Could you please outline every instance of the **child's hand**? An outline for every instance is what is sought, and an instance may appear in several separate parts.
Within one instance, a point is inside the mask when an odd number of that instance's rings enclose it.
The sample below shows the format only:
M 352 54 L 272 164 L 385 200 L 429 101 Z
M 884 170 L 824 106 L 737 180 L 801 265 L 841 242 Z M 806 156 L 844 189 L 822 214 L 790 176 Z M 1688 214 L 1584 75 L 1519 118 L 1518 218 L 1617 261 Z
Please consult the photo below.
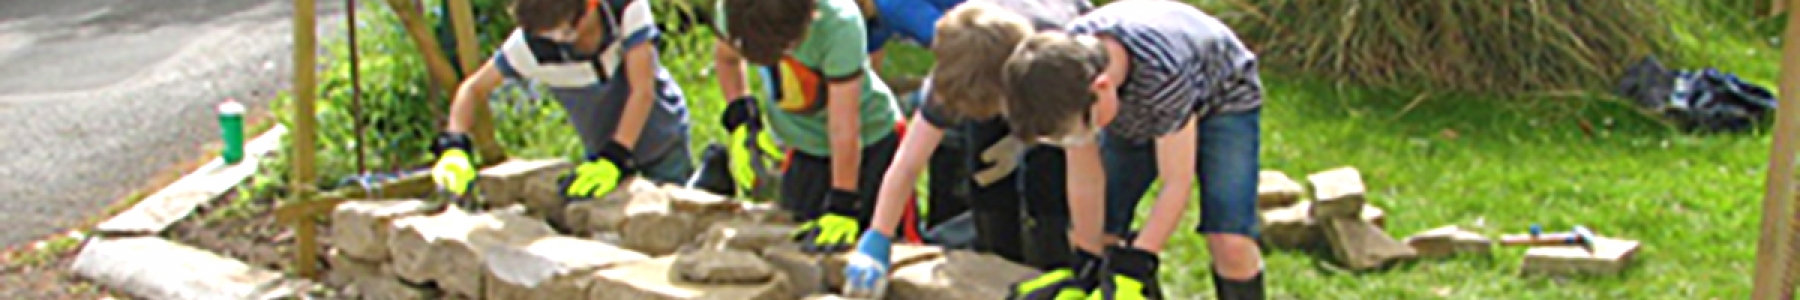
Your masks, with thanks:
M 633 174 L 635 170 L 632 166 L 632 155 L 629 150 L 615 143 L 610 143 L 600 153 L 588 161 L 577 166 L 574 171 L 559 182 L 564 189 L 566 197 L 573 199 L 592 199 L 605 196 L 620 186 L 625 176 Z
M 846 281 L 843 290 L 845 296 L 858 298 L 879 299 L 884 298 L 888 280 L 887 276 L 891 265 L 891 240 L 885 235 L 872 229 L 863 234 L 862 238 L 859 242 L 856 250 L 849 259 L 845 271 Z
M 466 195 L 472 190 L 477 171 L 469 155 L 470 147 L 469 137 L 465 134 L 455 133 L 444 133 L 439 138 L 435 146 L 439 157 L 430 173 L 437 187 L 448 191 L 458 197 Z
M 812 253 L 833 253 L 848 250 L 861 231 L 860 226 L 855 218 L 857 214 L 856 205 L 861 202 L 859 194 L 852 191 L 834 189 L 826 195 L 824 201 L 825 213 L 816 219 L 802 224 L 795 236 L 801 244 L 801 251 Z

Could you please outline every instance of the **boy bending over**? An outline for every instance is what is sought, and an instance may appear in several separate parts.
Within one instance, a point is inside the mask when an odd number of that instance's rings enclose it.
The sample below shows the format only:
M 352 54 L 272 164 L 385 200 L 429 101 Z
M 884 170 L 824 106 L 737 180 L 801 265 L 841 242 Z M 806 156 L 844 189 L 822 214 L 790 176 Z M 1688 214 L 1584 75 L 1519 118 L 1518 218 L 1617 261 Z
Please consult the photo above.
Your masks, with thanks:
M 1007 117 L 1017 137 L 1063 145 L 1068 153 L 1068 187 L 1077 248 L 1106 254 L 1099 285 L 1089 299 L 1161 299 L 1156 279 L 1158 256 L 1188 205 L 1196 178 L 1200 186 L 1201 219 L 1197 231 L 1205 235 L 1212 255 L 1215 291 L 1221 299 L 1259 299 L 1263 298 L 1262 262 L 1256 240 L 1257 213 L 1255 203 L 1258 176 L 1259 122 L 1262 93 L 1254 56 L 1225 24 L 1193 7 L 1173 0 L 1115 1 L 1069 23 L 1068 32 L 1045 32 L 1026 38 L 1006 64 Z M 1124 237 L 1139 198 L 1157 176 L 1164 182 L 1147 221 L 1139 233 L 1120 244 L 1104 244 L 1098 224 L 1104 223 L 1106 235 Z
M 471 158 L 471 141 L 466 132 L 475 117 L 474 108 L 507 79 L 532 79 L 548 86 L 567 114 L 587 152 L 586 160 L 558 181 L 568 198 L 596 198 L 613 191 L 626 176 L 642 175 L 658 183 L 680 183 L 692 170 L 687 144 L 689 135 L 687 109 L 678 85 L 658 63 L 654 42 L 659 36 L 648 1 L 620 0 L 514 0 L 511 10 L 519 25 L 494 56 L 462 82 L 451 106 L 447 128 L 433 147 L 440 157 L 432 172 L 436 185 L 459 196 L 468 195 L 477 172 Z
M 894 97 L 869 66 L 865 25 L 855 0 L 721 0 L 716 9 L 715 24 L 723 24 L 717 41 L 715 66 L 723 95 L 730 101 L 722 121 L 728 130 L 756 124 L 765 115 L 776 143 L 791 149 L 781 178 L 780 205 L 805 221 L 796 235 L 805 251 L 832 252 L 847 250 L 868 219 L 866 208 L 873 206 L 873 196 L 898 144 L 896 125 L 900 117 Z M 767 98 L 754 98 L 746 86 L 744 64 L 745 60 L 765 68 L 772 89 Z

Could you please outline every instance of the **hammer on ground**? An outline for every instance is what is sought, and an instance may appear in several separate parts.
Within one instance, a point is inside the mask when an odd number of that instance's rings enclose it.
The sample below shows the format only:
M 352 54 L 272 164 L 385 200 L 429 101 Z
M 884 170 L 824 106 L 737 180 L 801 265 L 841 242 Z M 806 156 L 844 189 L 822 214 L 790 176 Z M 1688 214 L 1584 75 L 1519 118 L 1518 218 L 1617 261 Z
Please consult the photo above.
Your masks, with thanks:
M 1510 246 L 1578 245 L 1590 253 L 1594 253 L 1596 249 L 1595 242 L 1596 237 L 1591 231 L 1585 227 L 1577 225 L 1570 232 L 1562 233 L 1542 233 L 1540 227 L 1534 225 L 1530 235 L 1510 235 L 1501 238 L 1500 244 Z

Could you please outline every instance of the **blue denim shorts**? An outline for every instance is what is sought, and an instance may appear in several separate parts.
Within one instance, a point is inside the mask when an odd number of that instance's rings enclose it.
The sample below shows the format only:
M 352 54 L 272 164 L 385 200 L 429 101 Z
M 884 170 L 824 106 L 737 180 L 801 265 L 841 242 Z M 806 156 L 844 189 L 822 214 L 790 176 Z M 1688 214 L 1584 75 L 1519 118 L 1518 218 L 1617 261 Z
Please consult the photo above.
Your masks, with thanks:
M 692 159 L 687 143 L 683 142 L 677 147 L 672 147 L 671 152 L 662 154 L 663 157 L 639 167 L 640 174 L 646 179 L 659 184 L 680 184 L 687 182 L 694 170 Z
M 1260 108 L 1248 111 L 1217 114 L 1202 119 L 1198 125 L 1199 140 L 1196 175 L 1200 189 L 1201 217 L 1197 231 L 1203 233 L 1241 234 L 1254 238 L 1259 237 L 1256 201 L 1260 168 L 1259 161 L 1260 139 Z M 1153 141 L 1133 142 L 1103 133 L 1101 139 L 1102 157 L 1107 175 L 1105 233 L 1123 235 L 1129 231 L 1138 205 L 1157 176 L 1155 148 Z

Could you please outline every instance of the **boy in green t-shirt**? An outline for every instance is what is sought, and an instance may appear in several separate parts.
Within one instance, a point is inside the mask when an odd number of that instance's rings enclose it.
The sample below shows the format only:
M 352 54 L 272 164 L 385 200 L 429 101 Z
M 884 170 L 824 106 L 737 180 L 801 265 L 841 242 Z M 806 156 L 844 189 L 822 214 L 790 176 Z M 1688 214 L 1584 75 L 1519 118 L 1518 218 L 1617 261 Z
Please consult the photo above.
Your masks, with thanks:
M 789 151 L 781 178 L 780 205 L 805 221 L 796 236 L 806 251 L 835 252 L 849 249 L 868 220 L 874 195 L 898 145 L 897 126 L 901 118 L 893 95 L 868 64 L 866 27 L 856 0 L 721 0 L 715 10 L 714 24 L 719 24 L 715 66 L 723 96 L 731 101 L 721 120 L 729 131 L 744 126 L 760 129 L 763 116 L 776 141 Z M 749 61 L 761 68 L 769 88 L 765 98 L 753 97 L 746 85 L 743 61 Z

